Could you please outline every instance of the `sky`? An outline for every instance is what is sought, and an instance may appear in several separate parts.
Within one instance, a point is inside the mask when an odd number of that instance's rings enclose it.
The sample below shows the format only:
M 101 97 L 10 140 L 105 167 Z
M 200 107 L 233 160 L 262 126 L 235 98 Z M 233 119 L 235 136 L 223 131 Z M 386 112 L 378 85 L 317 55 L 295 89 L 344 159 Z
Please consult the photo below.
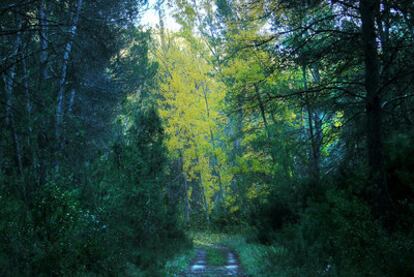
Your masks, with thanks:
M 141 24 L 149 27 L 156 28 L 159 22 L 158 12 L 155 10 L 155 6 L 156 0 L 149 0 L 148 3 L 148 9 L 143 15 L 141 20 Z M 172 10 L 165 2 L 164 6 L 165 14 L 164 22 L 165 28 L 171 31 L 178 31 L 180 28 L 180 26 L 174 19 L 171 15 L 172 14 Z

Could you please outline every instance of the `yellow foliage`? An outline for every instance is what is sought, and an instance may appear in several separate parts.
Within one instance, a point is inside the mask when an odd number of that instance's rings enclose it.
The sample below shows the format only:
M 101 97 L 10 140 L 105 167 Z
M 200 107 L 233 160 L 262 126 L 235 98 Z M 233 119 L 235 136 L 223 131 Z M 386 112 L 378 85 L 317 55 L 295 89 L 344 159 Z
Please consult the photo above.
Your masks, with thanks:
M 201 57 L 206 57 L 208 52 L 199 41 L 195 49 L 185 40 L 181 38 L 171 38 L 169 47 L 157 53 L 157 58 L 160 64 L 159 79 L 161 97 L 159 101 L 160 115 L 164 123 L 164 129 L 167 137 L 166 145 L 172 158 L 182 158 L 184 171 L 188 180 L 197 180 L 202 184 L 207 199 L 210 203 L 214 195 L 219 189 L 218 180 L 213 174 L 212 157 L 217 160 L 216 172 L 218 169 L 222 181 L 228 182 L 232 179 L 223 169 L 221 165 L 225 164 L 225 153 L 213 143 L 213 137 L 216 141 L 221 132 L 223 119 L 220 114 L 225 94 L 225 86 L 214 78 L 214 69 L 210 62 Z

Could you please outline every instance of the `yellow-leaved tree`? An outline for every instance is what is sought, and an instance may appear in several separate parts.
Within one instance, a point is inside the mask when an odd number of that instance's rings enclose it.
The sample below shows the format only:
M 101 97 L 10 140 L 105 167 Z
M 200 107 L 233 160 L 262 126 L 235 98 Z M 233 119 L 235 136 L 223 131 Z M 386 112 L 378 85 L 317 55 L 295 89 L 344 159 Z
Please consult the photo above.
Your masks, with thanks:
M 159 80 L 161 95 L 159 102 L 160 112 L 164 125 L 166 136 L 166 144 L 172 159 L 176 160 L 179 165 L 180 185 L 184 202 L 185 219 L 188 223 L 192 214 L 203 213 L 206 221 L 209 222 L 209 215 L 214 207 L 218 207 L 223 203 L 226 187 L 231 179 L 226 168 L 226 156 L 221 148 L 222 142 L 220 138 L 226 123 L 226 116 L 221 112 L 225 93 L 225 86 L 215 78 L 214 68 L 208 60 L 209 55 L 205 45 L 196 38 L 192 37 L 191 42 L 184 38 L 177 35 L 168 38 L 168 47 L 163 47 L 156 53 L 160 65 L 159 72 Z

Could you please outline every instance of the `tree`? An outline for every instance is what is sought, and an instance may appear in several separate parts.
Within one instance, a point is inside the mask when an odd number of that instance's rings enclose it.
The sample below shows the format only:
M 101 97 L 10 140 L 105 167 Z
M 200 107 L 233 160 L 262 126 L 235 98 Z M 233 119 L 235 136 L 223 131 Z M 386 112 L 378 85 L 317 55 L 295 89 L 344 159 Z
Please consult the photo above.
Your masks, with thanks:
M 195 38 L 192 38 L 193 47 L 182 37 L 171 37 L 168 49 L 159 52 L 160 70 L 161 109 L 160 113 L 166 125 L 167 141 L 167 146 L 173 158 L 177 159 L 182 168 L 178 174 L 183 174 L 181 180 L 183 195 L 185 206 L 186 222 L 190 219 L 191 202 L 194 207 L 193 212 L 197 211 L 197 205 L 202 210 L 208 223 L 210 210 L 224 201 L 225 188 L 226 184 L 225 161 L 220 148 L 220 136 L 222 131 L 219 125 L 225 120 L 218 112 L 223 99 L 222 85 L 209 75 L 214 71 L 208 61 L 202 58 L 207 56 L 203 43 Z M 205 53 L 200 57 L 196 56 L 197 50 Z M 193 201 L 189 201 L 190 195 Z

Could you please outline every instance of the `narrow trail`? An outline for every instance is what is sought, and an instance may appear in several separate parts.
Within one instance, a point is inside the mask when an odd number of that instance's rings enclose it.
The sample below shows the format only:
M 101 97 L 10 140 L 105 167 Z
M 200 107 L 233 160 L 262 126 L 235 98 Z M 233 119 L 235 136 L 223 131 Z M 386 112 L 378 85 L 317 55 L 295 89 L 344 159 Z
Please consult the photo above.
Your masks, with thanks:
M 196 257 L 192 262 L 189 267 L 182 275 L 186 277 L 192 277 L 203 276 L 205 277 L 210 276 L 214 277 L 225 276 L 236 276 L 240 277 L 245 276 L 242 271 L 237 255 L 230 249 L 226 247 L 218 246 L 212 246 L 222 251 L 226 258 L 226 263 L 222 265 L 216 266 L 209 265 L 207 258 L 207 253 L 205 249 L 199 248 L 196 249 Z

